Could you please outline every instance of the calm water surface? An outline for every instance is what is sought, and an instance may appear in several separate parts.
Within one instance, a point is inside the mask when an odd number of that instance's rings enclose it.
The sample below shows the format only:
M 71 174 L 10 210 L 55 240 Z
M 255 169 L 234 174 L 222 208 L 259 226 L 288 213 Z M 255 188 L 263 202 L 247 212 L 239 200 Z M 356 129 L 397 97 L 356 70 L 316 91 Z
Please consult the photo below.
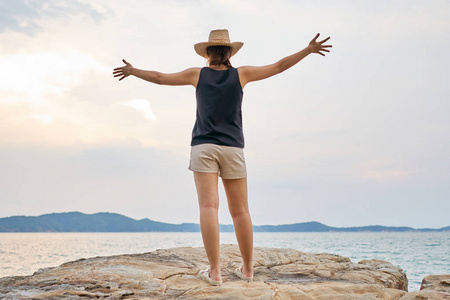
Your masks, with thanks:
M 301 251 L 318 253 L 323 252 L 331 253 L 349 257 L 354 263 L 364 259 L 382 259 L 402 268 L 406 273 L 409 280 L 409 291 L 418 290 L 423 277 L 432 274 L 450 274 L 450 232 L 436 232 L 428 233 L 418 232 L 396 233 L 376 233 L 372 232 L 356 233 L 255 233 L 255 247 L 293 248 Z M 147 233 L 0 233 L 0 277 L 20 275 L 30 275 L 40 268 L 57 266 L 65 262 L 88 257 L 149 252 L 157 249 L 187 246 L 194 247 L 202 247 L 201 233 L 159 233 L 149 232 Z M 221 243 L 236 243 L 234 233 L 221 233 Z

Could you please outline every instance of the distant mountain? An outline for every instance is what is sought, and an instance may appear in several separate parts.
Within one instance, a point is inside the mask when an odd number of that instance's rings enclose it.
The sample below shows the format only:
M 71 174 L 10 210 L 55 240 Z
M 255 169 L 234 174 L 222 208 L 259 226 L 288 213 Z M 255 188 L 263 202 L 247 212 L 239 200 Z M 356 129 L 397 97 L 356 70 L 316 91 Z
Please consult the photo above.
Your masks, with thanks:
M 338 228 L 328 226 L 318 222 L 304 222 L 306 223 L 301 223 L 282 225 L 268 225 L 254 226 L 254 231 L 257 232 L 323 232 L 336 231 Z
M 59 213 L 47 214 L 35 217 L 31 216 L 16 216 L 0 219 L 0 232 L 149 232 L 153 231 L 160 232 L 166 232 L 199 231 L 199 224 L 172 224 L 153 221 L 148 219 L 137 220 L 118 214 L 108 213 L 85 214 L 78 212 L 69 212 L 67 213 Z
M 38 216 L 15 216 L 4 218 L 0 218 L 0 232 L 199 232 L 200 228 L 199 224 L 191 223 L 173 224 L 153 221 L 149 219 L 136 220 L 119 214 L 105 212 L 93 214 L 86 214 L 78 212 L 70 212 L 66 213 L 55 213 Z M 439 229 L 416 229 L 409 227 L 367 226 L 361 227 L 331 227 L 318 222 L 306 222 L 302 223 L 279 225 L 268 225 L 254 226 L 254 232 L 370 232 L 391 232 L 422 231 L 426 232 L 433 231 L 450 231 L 450 226 Z M 221 224 L 219 229 L 223 232 L 230 232 L 234 231 L 233 225 L 225 225 Z
M 450 231 L 450 226 L 446 226 L 448 227 L 444 227 L 437 230 L 439 231 Z M 434 229 L 420 229 L 418 230 L 425 231 L 434 231 Z

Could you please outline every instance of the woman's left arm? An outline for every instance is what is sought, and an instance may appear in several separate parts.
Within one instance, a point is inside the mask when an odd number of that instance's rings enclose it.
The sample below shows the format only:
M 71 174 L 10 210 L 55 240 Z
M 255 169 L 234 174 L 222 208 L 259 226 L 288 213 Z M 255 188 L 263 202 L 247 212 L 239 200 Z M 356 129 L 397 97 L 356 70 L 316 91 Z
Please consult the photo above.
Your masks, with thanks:
M 323 56 L 325 56 L 324 52 L 331 52 L 325 48 L 333 47 L 330 45 L 322 45 L 329 40 L 329 37 L 321 41 L 316 41 L 320 34 L 317 34 L 311 41 L 308 46 L 304 49 L 296 53 L 286 57 L 273 64 L 264 66 L 257 67 L 251 66 L 245 66 L 238 68 L 242 88 L 243 87 L 250 82 L 264 79 L 280 73 L 295 65 L 296 64 L 311 53 L 317 53 Z

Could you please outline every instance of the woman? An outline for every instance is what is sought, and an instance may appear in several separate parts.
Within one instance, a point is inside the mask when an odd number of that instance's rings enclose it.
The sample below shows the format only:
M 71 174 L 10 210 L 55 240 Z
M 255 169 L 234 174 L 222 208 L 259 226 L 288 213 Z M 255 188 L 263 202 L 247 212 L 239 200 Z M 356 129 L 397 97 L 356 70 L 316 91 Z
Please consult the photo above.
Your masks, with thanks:
M 318 33 L 306 48 L 271 65 L 256 67 L 252 66 L 232 67 L 229 59 L 239 51 L 244 43 L 230 41 L 227 30 L 212 30 L 208 42 L 195 44 L 194 49 L 199 55 L 208 59 L 208 67 L 200 68 L 190 68 L 180 72 L 170 74 L 136 69 L 124 59 L 125 66 L 114 69 L 114 76 L 123 79 L 130 75 L 158 84 L 167 85 L 193 85 L 196 89 L 197 107 L 196 120 L 192 135 L 190 164 L 189 169 L 193 171 L 200 209 L 200 225 L 204 245 L 210 265 L 208 269 L 199 272 L 199 277 L 212 285 L 218 285 L 222 283 L 220 267 L 218 209 L 219 202 L 218 189 L 218 176 L 222 178 L 228 202 L 229 210 L 233 220 L 236 236 L 243 261 L 243 265 L 234 272 L 242 280 L 253 281 L 253 237 L 252 224 L 248 208 L 246 167 L 243 153 L 244 141 L 242 126 L 241 108 L 243 88 L 250 82 L 264 79 L 280 73 L 296 64 L 311 53 L 324 54 L 331 45 L 323 45 L 329 38 L 317 42 Z

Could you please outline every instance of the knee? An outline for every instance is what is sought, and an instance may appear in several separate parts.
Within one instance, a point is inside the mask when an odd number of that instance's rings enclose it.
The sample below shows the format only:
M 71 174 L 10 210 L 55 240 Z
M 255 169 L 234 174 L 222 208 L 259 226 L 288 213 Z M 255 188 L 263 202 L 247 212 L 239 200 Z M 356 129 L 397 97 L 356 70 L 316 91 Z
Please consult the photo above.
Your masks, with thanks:
M 233 219 L 244 215 L 249 215 L 249 213 L 248 209 L 230 209 L 230 214 Z
M 206 200 L 200 201 L 199 204 L 200 209 L 213 209 L 218 210 L 219 203 L 218 200 L 214 199 L 208 199 Z

